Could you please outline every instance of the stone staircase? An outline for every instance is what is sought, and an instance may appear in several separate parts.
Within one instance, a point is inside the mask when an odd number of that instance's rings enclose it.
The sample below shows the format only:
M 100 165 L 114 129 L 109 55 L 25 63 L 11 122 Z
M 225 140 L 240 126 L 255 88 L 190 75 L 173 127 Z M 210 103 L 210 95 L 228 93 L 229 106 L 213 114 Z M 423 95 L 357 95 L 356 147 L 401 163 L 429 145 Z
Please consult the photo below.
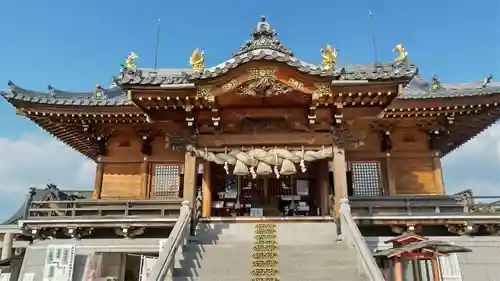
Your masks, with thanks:
M 196 235 L 176 260 L 175 268 L 172 274 L 172 281 L 216 281 L 221 280 L 232 281 L 293 281 L 300 280 L 309 281 L 322 280 L 363 281 L 368 280 L 362 273 L 362 265 L 358 263 L 358 258 L 356 250 L 345 242 L 338 239 L 334 223 L 317 223 L 221 223 L 199 224 Z

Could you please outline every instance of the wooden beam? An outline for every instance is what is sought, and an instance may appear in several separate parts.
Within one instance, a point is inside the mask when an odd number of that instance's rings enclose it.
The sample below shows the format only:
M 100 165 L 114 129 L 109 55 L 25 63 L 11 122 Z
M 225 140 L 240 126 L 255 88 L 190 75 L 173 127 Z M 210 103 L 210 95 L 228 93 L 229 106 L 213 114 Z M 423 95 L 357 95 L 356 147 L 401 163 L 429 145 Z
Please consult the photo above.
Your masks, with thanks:
M 92 199 L 100 199 L 102 190 L 103 178 L 104 165 L 102 162 L 98 162 L 96 166 L 96 171 L 94 185 L 94 189 L 92 197 Z
M 196 198 L 197 194 L 196 185 L 197 167 L 196 162 L 196 156 L 195 156 L 188 152 L 185 153 L 184 171 L 183 194 L 183 199 L 188 201 L 192 204 L 193 210 L 196 209 Z
M 203 169 L 202 190 L 202 216 L 205 217 L 211 217 L 212 201 L 212 196 L 211 175 L 211 163 L 207 161 L 203 163 Z
M 443 195 L 445 194 L 445 190 L 444 186 L 442 168 L 441 163 L 440 154 L 436 153 L 433 156 L 433 171 L 435 184 L 436 194 L 439 195 Z
M 387 187 L 388 195 L 392 196 L 397 194 L 396 185 L 396 181 L 394 173 L 394 167 L 392 159 L 388 156 L 385 160 L 386 178 Z
M 332 142 L 331 133 L 313 133 L 291 132 L 289 133 L 271 133 L 249 134 L 237 134 L 215 135 L 202 135 L 198 136 L 198 146 L 201 147 L 247 146 L 251 145 L 258 146 L 268 146 L 268 147 L 276 145 L 287 146 L 291 146 L 293 145 L 298 146 L 305 145 L 303 146 L 314 145 L 331 145 Z
M 347 168 L 345 154 L 344 149 L 334 145 L 333 150 L 333 173 L 334 181 L 335 203 L 335 215 L 338 219 L 340 216 L 340 202 L 342 198 L 347 198 L 348 194 L 347 193 L 347 174 L 346 176 Z
M 148 162 L 144 161 L 141 165 L 141 196 L 140 194 L 141 199 L 145 199 L 149 198 L 150 177 L 150 169 L 151 165 Z

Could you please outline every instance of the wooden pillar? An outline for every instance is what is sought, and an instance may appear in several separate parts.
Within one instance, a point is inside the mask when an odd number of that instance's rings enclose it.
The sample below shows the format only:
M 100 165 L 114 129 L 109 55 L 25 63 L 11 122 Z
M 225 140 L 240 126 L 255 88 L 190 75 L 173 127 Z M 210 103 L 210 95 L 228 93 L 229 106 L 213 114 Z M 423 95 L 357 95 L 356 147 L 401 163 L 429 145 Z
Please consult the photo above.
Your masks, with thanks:
M 269 203 L 269 176 L 265 176 L 263 179 L 263 191 L 264 203 Z
M 329 181 L 328 160 L 318 160 L 316 164 L 316 169 L 317 187 L 319 190 L 319 204 L 321 212 L 319 215 L 326 216 L 330 214 L 329 193 Z
M 443 178 L 440 154 L 439 152 L 434 152 L 433 155 L 433 171 L 435 183 L 436 190 L 436 194 L 439 195 L 444 195 L 445 193 Z
M 394 281 L 402 281 L 403 279 L 403 271 L 402 264 L 400 258 L 401 257 L 394 257 L 393 260 L 394 269 L 393 273 Z
M 437 257 L 433 257 L 431 260 L 433 276 L 433 280 L 435 281 L 439 281 L 440 280 L 439 267 Z
M 335 217 L 340 217 L 340 200 L 347 197 L 347 176 L 346 174 L 347 170 L 345 154 L 345 149 L 341 148 L 334 144 L 333 149 L 333 174 L 335 197 Z
M 190 202 L 193 209 L 196 209 L 196 199 L 197 195 L 196 184 L 197 169 L 196 156 L 191 154 L 190 152 L 185 152 L 184 171 L 183 194 L 183 199 Z
M 211 171 L 211 163 L 207 161 L 206 160 L 203 164 L 203 170 L 202 191 L 202 216 L 205 217 L 211 217 L 212 204 L 212 200 Z
M 396 183 L 395 179 L 394 170 L 393 160 L 389 157 L 387 157 L 385 162 L 386 174 L 387 191 L 389 196 L 393 196 L 397 194 L 396 187 Z
M 141 199 L 148 199 L 150 196 L 149 188 L 150 184 L 150 166 L 151 166 L 148 162 L 144 161 L 141 165 L 141 194 L 140 193 Z
M 95 180 L 94 183 L 94 189 L 92 197 L 94 199 L 99 199 L 101 198 L 103 179 L 104 165 L 102 162 L 98 162 L 96 166 Z

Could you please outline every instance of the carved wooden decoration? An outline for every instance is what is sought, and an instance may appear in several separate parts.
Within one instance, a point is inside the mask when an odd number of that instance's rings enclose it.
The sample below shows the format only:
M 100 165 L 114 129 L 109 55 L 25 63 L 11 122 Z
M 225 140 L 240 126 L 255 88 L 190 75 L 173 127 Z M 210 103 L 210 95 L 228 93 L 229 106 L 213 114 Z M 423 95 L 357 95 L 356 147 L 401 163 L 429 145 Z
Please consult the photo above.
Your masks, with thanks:
M 215 100 L 215 98 L 213 94 L 212 93 L 212 87 L 210 86 L 199 86 L 197 89 L 197 93 L 196 95 L 197 97 L 206 99 L 210 102 L 214 102 Z
M 254 96 L 260 96 L 269 97 L 281 95 L 285 94 L 291 91 L 292 89 L 291 87 L 278 81 L 276 74 L 277 70 L 269 68 L 265 68 L 261 69 L 249 69 L 249 80 L 238 87 L 237 94 L 241 95 Z
M 318 100 L 324 96 L 331 94 L 330 84 L 316 84 L 315 83 L 313 92 L 312 97 L 313 100 Z
M 242 133 L 272 132 L 279 131 L 289 130 L 290 126 L 287 121 L 283 118 L 245 118 L 239 123 L 239 128 Z

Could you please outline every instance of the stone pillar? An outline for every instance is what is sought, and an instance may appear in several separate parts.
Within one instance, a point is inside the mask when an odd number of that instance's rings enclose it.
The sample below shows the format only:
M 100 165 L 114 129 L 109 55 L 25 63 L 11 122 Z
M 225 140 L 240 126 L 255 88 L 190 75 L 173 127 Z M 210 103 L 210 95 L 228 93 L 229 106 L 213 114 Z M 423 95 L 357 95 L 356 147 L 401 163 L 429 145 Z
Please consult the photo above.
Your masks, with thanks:
M 344 149 L 334 145 L 333 148 L 333 174 L 335 197 L 335 217 L 338 218 L 340 217 L 340 200 L 343 198 L 347 198 L 347 174 L 346 176 L 347 169 L 345 153 Z
M 196 208 L 196 200 L 197 196 L 196 183 L 197 169 L 196 156 L 191 154 L 190 152 L 185 152 L 184 170 L 183 193 L 183 197 L 184 201 L 189 201 L 194 210 Z
M 209 217 L 211 216 L 212 204 L 212 196 L 211 175 L 211 163 L 207 161 L 203 163 L 203 171 L 202 192 L 202 216 L 205 217 Z
M 1 252 L 0 260 L 4 260 L 10 258 L 12 254 L 13 241 L 14 235 L 13 233 L 5 233 L 3 239 L 2 247 Z
M 441 163 L 440 153 L 438 152 L 434 152 L 433 155 L 433 171 L 435 183 L 436 194 L 439 195 L 444 195 L 445 191 L 443 177 Z
M 101 197 L 102 188 L 103 178 L 104 165 L 102 162 L 98 162 L 96 166 L 95 180 L 94 183 L 94 189 L 92 197 L 94 199 L 100 199 Z

